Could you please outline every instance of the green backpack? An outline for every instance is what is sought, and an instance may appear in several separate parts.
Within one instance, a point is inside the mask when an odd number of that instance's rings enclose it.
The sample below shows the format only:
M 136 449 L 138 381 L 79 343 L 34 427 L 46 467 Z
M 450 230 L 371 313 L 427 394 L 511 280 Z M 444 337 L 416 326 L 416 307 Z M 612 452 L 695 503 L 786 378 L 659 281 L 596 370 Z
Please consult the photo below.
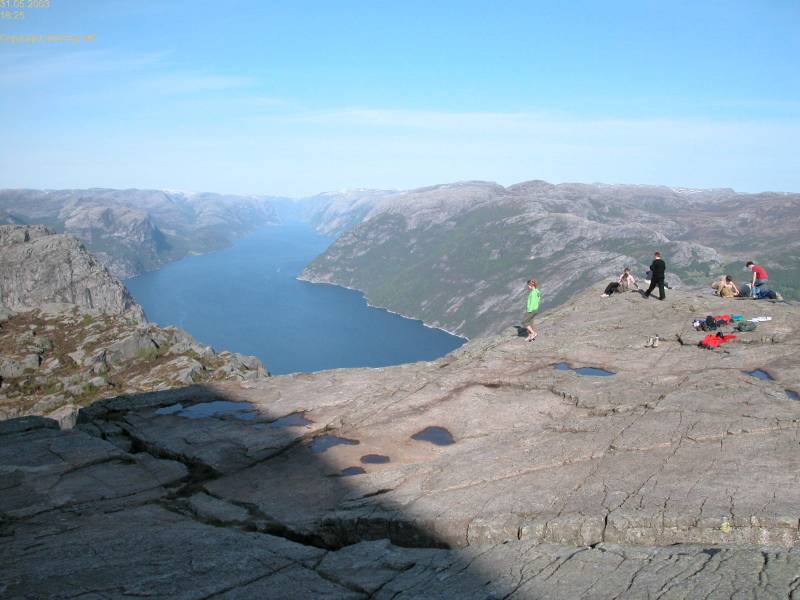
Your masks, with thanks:
M 736 324 L 735 329 L 741 332 L 755 331 L 757 327 L 757 323 L 749 321 L 741 321 Z

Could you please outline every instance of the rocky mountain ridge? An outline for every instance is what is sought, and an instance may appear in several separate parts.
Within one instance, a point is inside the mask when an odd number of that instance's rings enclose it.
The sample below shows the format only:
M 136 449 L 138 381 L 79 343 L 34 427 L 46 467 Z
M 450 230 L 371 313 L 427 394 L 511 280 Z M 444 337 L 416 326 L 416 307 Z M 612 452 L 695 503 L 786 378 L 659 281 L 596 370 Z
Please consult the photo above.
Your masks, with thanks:
M 81 190 L 46 190 L 0 189 L 0 223 L 45 224 L 55 231 L 70 234 L 82 240 L 92 252 L 116 277 L 127 278 L 154 269 L 188 254 L 202 253 L 222 248 L 258 227 L 278 223 L 278 218 L 268 197 L 158 190 L 117 190 L 100 188 Z
M 33 309 L 50 303 L 64 303 L 109 314 L 128 315 L 139 322 L 144 320 L 143 310 L 135 301 L 123 284 L 111 275 L 85 248 L 81 242 L 72 236 L 55 234 L 44 225 L 0 225 L 0 305 L 15 310 Z
M 42 596 L 101 594 L 112 599 L 141 594 L 186 598 L 309 597 L 354 598 L 674 598 L 795 597 L 800 587 L 799 453 L 800 311 L 791 304 L 714 297 L 707 291 L 676 290 L 666 302 L 647 301 L 632 292 L 600 301 L 597 286 L 541 316 L 537 341 L 528 344 L 513 327 L 494 337 L 474 340 L 440 361 L 387 368 L 339 370 L 237 382 L 221 382 L 101 401 L 81 410 L 75 430 L 58 432 L 50 421 L 31 417 L 0 423 L 0 471 L 6 475 L 0 502 L 0 542 L 8 558 L 0 566 L 3 593 Z M 772 317 L 717 350 L 699 349 L 693 318 L 723 313 Z M 643 347 L 657 333 L 663 339 L 657 348 Z M 67 550 L 89 546 L 91 554 Z
M 54 233 L 42 225 L 0 225 L 0 419 L 31 415 L 50 415 L 69 427 L 74 421 L 78 408 L 99 399 L 129 393 L 163 389 L 197 382 L 237 378 L 250 379 L 269 375 L 258 359 L 228 352 L 216 352 L 177 328 L 162 328 L 147 322 L 143 311 L 120 281 L 115 278 L 72 236 Z
M 705 285 L 721 273 L 741 274 L 745 260 L 754 259 L 768 266 L 773 284 L 788 298 L 798 297 L 800 276 L 800 194 L 740 194 L 728 189 L 686 190 L 657 186 L 561 184 L 533 181 L 504 188 L 492 182 L 462 182 L 379 196 L 367 202 L 363 193 L 354 224 L 301 274 L 303 280 L 338 284 L 364 291 L 369 302 L 466 336 L 493 334 L 516 320 L 524 303 L 525 281 L 532 276 L 540 280 L 545 307 L 556 306 L 595 282 L 615 279 L 626 265 L 642 278 L 656 249 L 664 251 L 668 266 L 668 281 L 674 285 Z M 347 222 L 347 215 L 336 214 L 331 223 Z

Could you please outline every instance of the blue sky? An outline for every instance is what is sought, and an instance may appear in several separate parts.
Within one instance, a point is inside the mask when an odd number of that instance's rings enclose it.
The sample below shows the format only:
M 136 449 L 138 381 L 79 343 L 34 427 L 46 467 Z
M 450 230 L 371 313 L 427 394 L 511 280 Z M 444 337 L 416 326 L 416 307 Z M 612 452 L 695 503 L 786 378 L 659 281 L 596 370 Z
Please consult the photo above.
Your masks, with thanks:
M 0 166 L 0 187 L 142 187 L 299 196 L 344 187 L 406 188 L 467 179 L 485 179 L 507 184 L 528 180 L 663 184 L 692 187 L 731 187 L 743 191 L 800 191 L 800 7 L 796 0 L 535 2 L 531 1 L 260 1 L 52 0 L 50 9 L 28 9 L 23 21 L 0 20 L 0 35 L 95 34 L 95 41 L 75 43 L 0 43 L 0 123 L 5 151 Z

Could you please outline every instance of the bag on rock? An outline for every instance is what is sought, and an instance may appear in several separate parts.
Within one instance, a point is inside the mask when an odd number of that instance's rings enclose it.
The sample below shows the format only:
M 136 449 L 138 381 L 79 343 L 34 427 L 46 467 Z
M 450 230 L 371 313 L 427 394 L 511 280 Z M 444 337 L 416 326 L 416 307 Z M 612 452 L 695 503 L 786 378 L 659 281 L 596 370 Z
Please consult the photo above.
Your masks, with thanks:
M 753 322 L 747 321 L 741 321 L 736 324 L 735 329 L 741 332 L 753 331 L 757 328 L 757 324 Z

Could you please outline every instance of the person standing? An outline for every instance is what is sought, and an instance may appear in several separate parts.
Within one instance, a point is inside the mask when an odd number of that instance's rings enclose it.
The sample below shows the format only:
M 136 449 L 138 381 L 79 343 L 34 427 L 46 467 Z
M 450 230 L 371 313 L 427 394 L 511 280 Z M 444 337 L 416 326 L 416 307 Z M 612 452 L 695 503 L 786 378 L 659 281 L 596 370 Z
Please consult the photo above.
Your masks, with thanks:
M 534 340 L 538 335 L 533 328 L 534 317 L 538 311 L 540 300 L 540 293 L 536 279 L 528 279 L 527 286 L 529 291 L 527 299 L 527 308 L 525 317 L 523 318 L 522 325 L 528 330 L 528 336 L 526 341 L 530 342 Z
M 645 298 L 649 298 L 653 290 L 654 290 L 657 285 L 659 289 L 659 300 L 665 300 L 665 275 L 666 265 L 660 252 L 656 251 L 654 255 L 654 259 L 650 267 L 651 275 L 650 285 L 646 292 L 643 294 Z
M 768 272 L 761 266 L 756 264 L 752 261 L 748 261 L 746 264 L 746 268 L 752 272 L 751 290 L 752 296 L 758 296 L 760 291 L 756 289 L 768 283 Z

